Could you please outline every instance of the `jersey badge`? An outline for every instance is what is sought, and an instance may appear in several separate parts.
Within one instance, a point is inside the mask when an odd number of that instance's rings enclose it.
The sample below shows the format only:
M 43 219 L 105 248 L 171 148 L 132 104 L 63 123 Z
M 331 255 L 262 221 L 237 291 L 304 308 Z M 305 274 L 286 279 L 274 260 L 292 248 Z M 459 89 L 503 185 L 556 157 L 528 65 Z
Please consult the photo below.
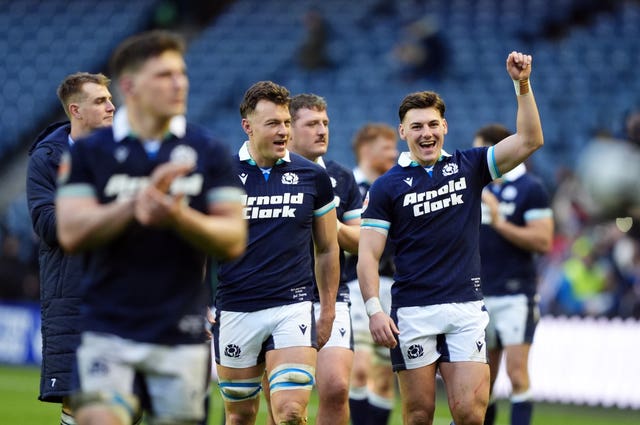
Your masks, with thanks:
M 284 173 L 281 180 L 282 184 L 287 184 L 294 185 L 298 184 L 299 180 L 299 178 L 297 174 L 290 172 Z
M 459 169 L 458 170 L 458 165 L 455 163 L 448 163 L 443 167 L 443 171 L 442 172 L 444 176 L 449 176 L 458 173 Z

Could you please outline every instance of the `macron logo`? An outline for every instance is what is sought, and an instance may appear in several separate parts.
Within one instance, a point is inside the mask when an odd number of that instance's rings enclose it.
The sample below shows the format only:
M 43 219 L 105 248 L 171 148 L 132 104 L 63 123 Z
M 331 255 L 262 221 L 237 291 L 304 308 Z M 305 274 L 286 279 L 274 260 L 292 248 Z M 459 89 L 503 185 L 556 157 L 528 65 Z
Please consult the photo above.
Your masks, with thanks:
M 411 177 L 407 178 L 403 179 L 403 180 L 407 185 L 411 187 L 412 186 L 413 178 L 414 177 Z
M 248 175 L 247 173 L 243 173 L 239 175 L 239 177 L 243 185 L 245 186 Z

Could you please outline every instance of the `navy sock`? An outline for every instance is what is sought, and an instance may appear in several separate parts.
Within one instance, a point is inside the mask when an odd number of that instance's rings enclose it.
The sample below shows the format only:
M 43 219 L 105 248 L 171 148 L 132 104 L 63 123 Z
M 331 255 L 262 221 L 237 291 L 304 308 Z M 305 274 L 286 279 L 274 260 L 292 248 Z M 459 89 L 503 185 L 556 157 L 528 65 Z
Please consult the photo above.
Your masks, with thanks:
M 349 404 L 351 421 L 352 425 L 367 425 L 368 415 L 368 403 L 367 399 L 359 399 L 349 398 Z
M 524 401 L 522 402 L 512 403 L 511 408 L 511 425 L 530 425 L 531 421 L 533 406 L 533 401 Z

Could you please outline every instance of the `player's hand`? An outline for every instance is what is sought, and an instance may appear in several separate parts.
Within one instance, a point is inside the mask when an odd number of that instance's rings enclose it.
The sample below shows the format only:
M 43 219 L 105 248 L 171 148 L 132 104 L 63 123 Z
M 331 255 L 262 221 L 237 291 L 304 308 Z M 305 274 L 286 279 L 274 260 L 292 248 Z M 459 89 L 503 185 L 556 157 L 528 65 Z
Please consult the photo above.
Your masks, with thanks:
M 512 79 L 513 80 L 524 80 L 528 79 L 531 73 L 532 61 L 532 56 L 524 54 L 520 52 L 513 51 L 509 55 L 506 61 L 506 65 L 507 71 Z
M 205 332 L 208 340 L 210 341 L 213 339 L 213 335 L 211 329 L 211 325 L 214 325 L 216 322 L 213 313 L 210 308 L 207 308 L 206 316 L 207 322 L 207 326 L 205 326 Z
M 499 208 L 499 202 L 496 196 L 489 190 L 485 188 L 482 192 L 482 201 L 488 209 L 491 217 L 491 224 L 493 225 L 497 223 L 501 218 Z
M 149 186 L 144 189 L 139 191 L 136 196 L 134 214 L 137 221 L 144 226 L 151 226 L 166 227 L 171 225 L 176 221 L 182 207 L 184 195 L 167 195 L 154 186 Z
M 394 348 L 397 344 L 396 336 L 400 333 L 396 325 L 389 315 L 383 312 L 378 312 L 370 317 L 369 322 L 369 328 L 373 339 L 376 344 L 390 348 Z
M 178 177 L 186 175 L 194 169 L 194 164 L 192 164 L 181 162 L 167 162 L 162 164 L 161 164 L 155 168 L 150 177 L 150 185 L 154 187 L 162 193 L 168 193 L 172 183 Z
M 316 337 L 317 341 L 318 349 L 319 350 L 327 343 L 330 338 L 332 330 L 333 323 L 335 319 L 335 313 L 333 316 L 329 315 L 322 311 L 317 321 L 316 326 Z

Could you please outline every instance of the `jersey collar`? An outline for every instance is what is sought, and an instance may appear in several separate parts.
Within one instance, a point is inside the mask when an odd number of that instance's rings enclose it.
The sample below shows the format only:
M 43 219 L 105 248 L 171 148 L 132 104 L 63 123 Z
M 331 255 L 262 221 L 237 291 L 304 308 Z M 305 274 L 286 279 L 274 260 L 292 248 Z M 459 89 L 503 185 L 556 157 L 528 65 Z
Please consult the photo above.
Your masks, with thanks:
M 402 167 L 406 168 L 407 167 L 417 167 L 421 165 L 412 159 L 410 152 L 402 152 L 398 159 L 398 164 Z M 438 162 L 443 160 L 444 157 L 448 157 L 452 156 L 442 149 L 441 154 L 438 160 Z
M 244 142 L 239 151 L 239 157 L 240 161 L 245 161 L 252 165 L 257 165 L 255 161 L 251 156 L 249 152 L 248 145 L 249 141 L 248 140 Z M 278 159 L 275 165 L 281 164 L 285 162 L 291 162 L 290 155 L 289 151 L 287 149 L 283 158 Z
M 527 172 L 527 171 L 526 167 L 524 163 L 521 163 L 511 170 L 502 176 L 504 180 L 509 181 L 514 181 L 516 180 Z
M 120 142 L 129 136 L 136 137 L 132 130 L 127 116 L 126 107 L 122 106 L 116 111 L 113 122 L 113 126 L 112 126 L 114 138 L 116 142 Z M 177 115 L 172 118 L 169 125 L 169 129 L 168 133 L 178 138 L 183 138 L 186 133 L 186 117 L 183 115 Z

